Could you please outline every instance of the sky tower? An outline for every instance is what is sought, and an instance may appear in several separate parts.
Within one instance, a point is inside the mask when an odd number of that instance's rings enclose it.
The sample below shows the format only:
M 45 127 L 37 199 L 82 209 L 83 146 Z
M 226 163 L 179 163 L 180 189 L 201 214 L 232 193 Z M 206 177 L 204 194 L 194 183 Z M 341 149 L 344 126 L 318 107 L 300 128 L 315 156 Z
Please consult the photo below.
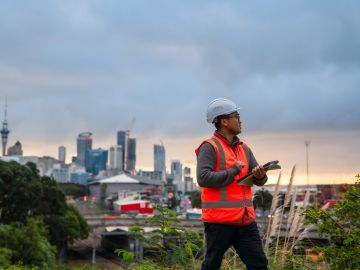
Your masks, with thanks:
M 0 132 L 1 133 L 2 141 L 2 156 L 5 156 L 6 152 L 6 144 L 7 146 L 8 135 L 10 132 L 8 128 L 7 117 L 7 100 L 5 100 L 5 115 L 2 128 Z

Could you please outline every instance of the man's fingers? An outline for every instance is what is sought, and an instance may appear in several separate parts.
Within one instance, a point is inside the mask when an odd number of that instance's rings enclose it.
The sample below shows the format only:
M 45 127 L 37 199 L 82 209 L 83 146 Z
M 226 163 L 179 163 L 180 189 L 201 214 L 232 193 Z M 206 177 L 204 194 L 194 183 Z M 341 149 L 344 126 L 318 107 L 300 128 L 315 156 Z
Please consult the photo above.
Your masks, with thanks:
M 253 175 L 258 178 L 260 178 L 264 177 L 266 173 L 264 168 L 263 167 L 258 165 L 258 166 L 255 167 L 252 171 Z

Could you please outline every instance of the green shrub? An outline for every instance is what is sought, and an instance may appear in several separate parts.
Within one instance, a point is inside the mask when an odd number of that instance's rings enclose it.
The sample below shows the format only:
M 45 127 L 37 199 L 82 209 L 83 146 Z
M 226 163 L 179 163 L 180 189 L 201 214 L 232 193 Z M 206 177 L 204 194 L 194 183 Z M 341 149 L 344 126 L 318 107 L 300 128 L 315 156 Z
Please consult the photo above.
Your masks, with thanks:
M 336 205 L 334 209 L 330 210 L 319 209 L 315 207 L 307 210 L 305 213 L 306 218 L 309 223 L 317 225 L 320 233 L 329 237 L 330 241 L 330 245 L 324 247 L 320 247 L 317 249 L 325 253 L 325 259 L 332 269 L 358 269 L 360 265 L 360 200 L 360 175 L 356 175 L 357 180 L 355 186 L 351 188 L 345 193 L 344 200 Z

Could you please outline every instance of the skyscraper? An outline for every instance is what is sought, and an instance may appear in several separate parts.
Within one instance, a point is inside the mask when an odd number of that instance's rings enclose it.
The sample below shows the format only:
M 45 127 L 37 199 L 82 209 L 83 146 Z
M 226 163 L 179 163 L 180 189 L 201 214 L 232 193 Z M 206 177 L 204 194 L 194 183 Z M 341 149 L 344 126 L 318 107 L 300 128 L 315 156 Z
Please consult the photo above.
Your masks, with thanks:
M 184 191 L 185 193 L 190 192 L 194 190 L 193 178 L 191 176 L 191 169 L 188 167 L 184 167 Z
M 8 156 L 21 156 L 23 155 L 22 146 L 20 142 L 18 141 L 17 141 L 14 146 L 8 148 L 7 152 Z
M 128 141 L 127 154 L 128 152 L 126 166 L 126 170 L 132 173 L 134 173 L 136 164 L 136 139 L 134 138 L 129 138 Z
M 58 160 L 63 163 L 65 163 L 66 157 L 66 147 L 64 146 L 59 146 L 58 151 Z
M 117 145 L 122 147 L 122 168 L 124 169 L 126 168 L 125 163 L 126 165 L 127 153 L 127 137 L 128 139 L 127 132 L 125 131 L 118 131 L 117 134 Z
M 165 149 L 163 145 L 156 145 L 155 143 L 154 148 L 154 171 L 160 172 L 164 172 L 166 171 L 165 162 Z
M 183 191 L 184 191 L 184 185 L 182 180 L 183 176 L 182 171 L 183 173 L 182 165 L 180 161 L 178 160 L 172 160 L 171 163 L 171 174 L 173 177 L 173 184 L 177 186 L 178 190 Z
M 5 100 L 5 115 L 2 128 L 0 132 L 1 133 L 2 141 L 2 155 L 5 156 L 6 152 L 6 147 L 8 139 L 8 135 L 10 132 L 8 128 L 7 117 L 7 103 Z
M 171 174 L 174 175 L 181 175 L 182 177 L 182 165 L 180 161 L 178 160 L 172 160 L 171 163 Z
M 86 164 L 86 172 L 93 173 L 91 174 L 96 175 L 102 170 L 106 170 L 106 166 L 108 158 L 108 151 L 100 148 L 98 149 L 92 150 L 88 150 L 88 158 Z
M 77 142 L 77 155 L 76 162 L 80 165 L 86 167 L 86 164 L 88 160 L 89 152 L 92 148 L 92 139 L 91 137 L 92 133 L 90 132 L 83 132 L 78 135 Z
M 121 145 L 117 145 L 115 146 L 111 146 L 109 150 L 109 168 L 112 169 L 117 169 L 122 170 L 123 168 L 123 150 Z

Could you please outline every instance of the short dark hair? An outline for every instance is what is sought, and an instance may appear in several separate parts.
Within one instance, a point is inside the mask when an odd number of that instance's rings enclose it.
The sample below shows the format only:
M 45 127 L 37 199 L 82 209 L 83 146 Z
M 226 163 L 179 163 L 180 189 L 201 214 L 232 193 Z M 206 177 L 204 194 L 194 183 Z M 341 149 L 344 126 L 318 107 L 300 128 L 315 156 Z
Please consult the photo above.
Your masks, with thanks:
M 216 129 L 219 130 L 221 126 L 220 121 L 221 123 L 221 119 L 225 119 L 229 117 L 229 115 L 221 115 L 217 117 L 216 118 L 215 122 L 214 124 Z
M 219 130 L 221 126 L 220 123 L 222 118 L 223 119 L 227 119 L 234 116 L 238 118 L 240 121 L 239 114 L 237 111 L 235 111 L 229 114 L 221 115 L 215 118 L 214 124 L 217 130 Z M 236 115 L 233 115 L 233 113 L 236 113 Z

